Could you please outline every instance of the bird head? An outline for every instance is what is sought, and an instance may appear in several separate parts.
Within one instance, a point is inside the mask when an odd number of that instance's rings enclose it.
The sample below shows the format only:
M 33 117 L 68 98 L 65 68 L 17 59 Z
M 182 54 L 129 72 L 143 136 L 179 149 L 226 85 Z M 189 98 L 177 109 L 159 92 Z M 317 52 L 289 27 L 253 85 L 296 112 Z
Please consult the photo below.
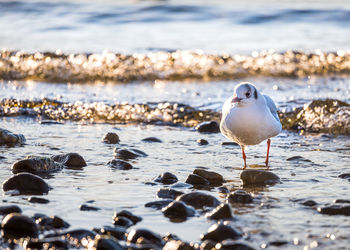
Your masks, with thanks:
M 232 97 L 231 103 L 234 104 L 241 105 L 245 105 L 252 104 L 257 102 L 259 97 L 259 94 L 256 88 L 253 84 L 247 82 L 243 82 L 239 84 L 234 88 L 234 94 Z

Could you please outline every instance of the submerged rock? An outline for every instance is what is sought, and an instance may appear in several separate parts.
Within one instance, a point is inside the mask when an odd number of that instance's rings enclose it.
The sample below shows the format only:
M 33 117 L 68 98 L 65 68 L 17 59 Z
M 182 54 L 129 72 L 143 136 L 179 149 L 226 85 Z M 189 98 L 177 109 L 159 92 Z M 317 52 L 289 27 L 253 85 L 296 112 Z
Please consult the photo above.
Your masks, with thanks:
M 41 230 L 47 230 L 58 229 L 69 228 L 70 226 L 70 224 L 65 221 L 61 218 L 57 216 L 53 216 L 49 217 L 45 215 L 44 215 L 37 217 L 35 221 L 40 227 Z
M 30 239 L 26 239 L 23 243 L 23 248 L 26 249 L 69 249 L 70 244 L 69 243 L 66 239 L 55 238 L 51 239 L 42 239 L 28 238 Z
M 92 206 L 86 205 L 87 204 L 82 204 L 80 207 L 80 211 L 99 211 L 100 209 L 100 208 Z
M 211 240 L 205 240 L 201 243 L 200 248 L 200 250 L 210 250 L 215 249 L 215 247 L 217 243 Z
M 140 150 L 134 149 L 120 149 L 116 148 L 114 149 L 114 153 L 116 157 L 116 158 L 126 160 L 134 159 L 139 157 L 143 157 L 147 156 L 147 154 Z
M 157 209 L 161 209 L 167 206 L 172 202 L 173 202 L 173 200 L 167 199 L 163 200 L 161 200 L 149 202 L 145 204 L 145 207 L 149 207 Z
M 195 250 L 195 248 L 188 243 L 180 240 L 171 240 L 167 242 L 163 248 L 163 250 Z
M 45 204 L 49 203 L 50 201 L 44 198 L 36 197 L 29 197 L 28 200 L 30 203 L 34 203 Z
M 4 237 L 7 238 L 18 238 L 27 237 L 27 236 L 36 238 L 39 234 L 39 229 L 34 220 L 27 216 L 16 213 L 12 213 L 7 215 L 3 218 L 1 225 L 3 232 Z
M 129 170 L 133 168 L 133 166 L 129 163 L 125 161 L 121 160 L 114 159 L 110 161 L 107 164 L 109 167 L 121 170 Z
M 27 172 L 36 173 L 43 173 L 57 171 L 62 169 L 63 165 L 49 158 L 45 157 L 28 156 L 26 159 L 15 162 L 12 168 L 13 173 Z
M 157 190 L 157 197 L 165 199 L 175 199 L 179 196 L 183 194 L 183 192 L 175 190 L 176 189 L 166 188 L 161 188 Z
M 312 161 L 301 156 L 294 156 L 286 159 L 288 160 L 286 161 L 292 161 L 301 162 L 299 161 L 308 162 L 312 162 Z
M 3 183 L 3 190 L 5 191 L 14 190 L 18 190 L 20 194 L 41 194 L 48 193 L 50 188 L 48 184 L 40 177 L 29 173 L 20 173 L 11 177 Z
M 105 134 L 102 139 L 103 142 L 107 144 L 115 144 L 119 143 L 120 140 L 118 135 L 116 133 L 110 132 L 106 134 Z
M 341 178 L 346 179 L 350 181 L 350 173 L 343 173 L 345 174 L 341 174 L 337 177 Z
M 126 230 L 124 227 L 116 226 L 113 227 L 109 226 L 105 226 L 103 227 L 98 229 L 94 229 L 94 231 L 98 233 L 98 234 L 112 236 L 117 239 L 120 240 L 125 240 L 126 238 Z
M 204 178 L 209 181 L 211 185 L 221 185 L 224 181 L 223 176 L 217 173 L 212 171 L 208 171 L 203 169 L 195 169 L 192 173 L 200 176 Z
M 134 223 L 129 219 L 125 217 L 121 217 L 115 216 L 113 218 L 113 224 L 119 226 L 123 227 L 128 228 L 134 225 Z
M 163 142 L 159 139 L 155 137 L 148 137 L 141 140 L 144 142 L 159 143 Z
M 52 158 L 53 160 L 62 164 L 68 167 L 75 168 L 81 168 L 87 166 L 87 165 L 83 157 L 77 153 L 66 153 L 68 154 L 63 154 L 52 156 Z
M 129 211 L 125 210 L 121 210 L 123 211 L 117 212 L 113 215 L 116 217 L 125 217 L 129 219 L 135 224 L 141 221 L 142 221 L 142 217 L 138 216 L 137 216 L 133 214 Z
M 207 140 L 203 139 L 198 139 L 197 142 L 198 144 L 203 146 L 204 145 L 208 145 L 209 143 Z
M 188 206 L 184 203 L 180 201 L 173 201 L 166 207 L 162 209 L 163 215 L 169 218 L 173 221 L 184 221 L 189 217 L 191 217 L 195 215 L 195 210 L 191 207 Z
M 261 170 L 247 169 L 249 170 L 243 170 L 240 176 L 243 182 L 243 185 L 252 185 L 257 186 L 272 185 L 280 182 L 280 178 L 275 174 L 269 171 Z
M 207 233 L 203 235 L 201 235 L 201 239 L 202 241 L 207 240 L 211 240 L 215 242 L 220 242 L 228 239 L 232 239 L 234 240 L 238 239 L 242 237 L 242 234 L 237 230 L 231 226 L 226 222 L 220 222 L 218 223 L 213 225 L 209 228 Z
M 122 246 L 115 240 L 114 239 L 107 236 L 105 236 L 97 235 L 94 240 L 93 247 L 95 247 L 91 249 L 102 250 L 124 250 L 126 249 Z
M 233 218 L 232 213 L 232 211 L 230 207 L 227 203 L 217 206 L 216 208 L 209 212 L 205 215 L 208 219 L 217 220 L 228 219 L 228 220 Z
M 248 244 L 249 243 L 237 241 L 229 239 L 216 244 L 215 249 L 230 250 L 236 249 L 239 250 L 253 250 L 255 249 Z
M 218 199 L 211 195 L 203 193 L 204 192 L 193 192 L 179 196 L 176 200 L 179 201 L 181 201 L 187 204 L 188 205 L 192 206 L 197 209 L 202 209 L 205 207 L 215 207 L 219 205 L 220 203 L 220 201 Z
M 206 121 L 208 122 L 203 122 L 197 125 L 196 130 L 201 133 L 216 133 L 220 132 L 219 124 L 215 121 Z
M 22 213 L 22 210 L 16 205 L 9 205 L 5 206 L 0 206 L 0 215 L 6 215 L 12 213 L 18 213 L 18 214 Z
M 25 135 L 19 134 L 15 134 L 8 130 L 0 128 L 0 145 L 4 145 L 13 146 L 17 144 L 24 144 L 26 140 L 24 136 Z
M 155 179 L 154 180 L 155 182 L 159 182 L 165 184 L 172 184 L 177 182 L 178 180 L 178 178 L 173 174 L 169 172 L 164 172 Z
M 161 246 L 161 248 L 164 244 L 164 243 L 161 237 L 157 234 L 147 229 L 134 229 L 130 231 L 127 238 L 127 242 L 130 243 L 137 243 L 138 239 L 142 237 L 143 238 L 148 242 L 157 246 Z
M 234 192 L 229 194 L 228 199 L 229 202 L 234 203 L 242 203 L 246 204 L 247 203 L 251 203 L 253 202 L 253 198 L 251 194 L 246 192 L 247 191 L 241 190 L 237 190 Z
M 318 207 L 317 210 L 319 212 L 322 214 L 333 215 L 343 215 L 350 216 L 350 205 L 332 205 L 328 206 Z
M 202 186 L 208 186 L 210 185 L 209 181 L 202 177 L 198 175 L 194 174 L 190 174 L 187 178 L 185 182 L 189 184 L 191 184 L 195 186 L 199 185 Z
M 317 203 L 315 201 L 311 200 L 308 200 L 301 202 L 302 205 L 311 207 L 317 205 Z

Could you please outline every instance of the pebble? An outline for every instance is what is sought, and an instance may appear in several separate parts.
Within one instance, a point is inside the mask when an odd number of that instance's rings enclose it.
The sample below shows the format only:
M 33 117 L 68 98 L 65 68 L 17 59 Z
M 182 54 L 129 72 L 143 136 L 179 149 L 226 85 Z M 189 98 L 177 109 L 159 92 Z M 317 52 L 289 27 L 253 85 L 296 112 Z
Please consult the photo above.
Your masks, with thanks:
M 201 235 L 201 239 L 202 241 L 207 240 L 211 240 L 215 242 L 219 242 L 223 241 L 227 239 L 234 239 L 232 240 L 238 239 L 242 237 L 242 234 L 235 229 L 226 222 L 219 221 L 221 222 L 218 223 L 213 225 L 209 228 L 207 233 L 203 235 Z
M 15 134 L 8 130 L 0 128 L 0 145 L 4 145 L 13 146 L 17 144 L 24 144 L 26 140 L 24 136 L 25 135 L 19 134 Z
M 134 159 L 140 157 L 144 157 L 148 155 L 142 151 L 135 149 L 121 149 L 115 148 L 114 151 L 115 156 L 119 159 L 126 160 Z
M 70 244 L 69 244 L 67 240 L 63 239 L 56 238 L 52 239 L 40 239 L 28 238 L 30 239 L 26 239 L 23 243 L 23 249 L 69 249 Z
M 180 240 L 171 240 L 167 242 L 163 248 L 163 250 L 195 250 L 195 248 L 188 243 Z
M 184 221 L 189 217 L 191 217 L 195 215 L 195 210 L 191 207 L 187 206 L 184 202 L 178 201 L 172 201 L 168 206 L 163 208 L 162 211 L 164 215 L 165 216 L 169 218 L 173 221 L 180 222 L 180 221 Z
M 177 182 L 178 180 L 178 178 L 173 174 L 169 172 L 164 172 L 155 179 L 154 180 L 155 182 L 159 182 L 165 184 L 172 184 Z
M 120 245 L 117 241 L 107 236 L 105 236 L 97 235 L 94 240 L 93 247 L 95 248 L 90 248 L 88 249 L 105 250 L 125 250 L 125 248 Z
M 300 162 L 298 161 L 308 162 L 312 162 L 312 161 L 301 156 L 294 156 L 286 159 L 288 160 L 286 161 L 295 161 Z
M 350 205 L 341 205 L 335 204 L 337 205 L 332 205 L 328 206 L 318 207 L 317 210 L 319 212 L 322 214 L 333 215 L 343 215 L 350 216 Z
M 49 191 L 49 186 L 41 177 L 34 175 L 30 173 L 20 173 L 13 176 L 6 180 L 3 184 L 3 191 L 16 190 L 18 190 L 20 194 L 47 194 Z
M 123 211 L 117 212 L 113 215 L 116 217 L 125 217 L 129 219 L 135 224 L 141 221 L 142 221 L 142 217 L 138 216 L 137 216 L 133 214 L 129 211 L 125 210 L 121 210 Z
M 46 157 L 42 157 L 30 156 L 26 158 L 26 159 L 15 162 L 12 167 L 12 172 L 15 173 L 25 172 L 36 173 L 43 173 L 57 171 L 62 169 L 63 165 L 59 163 L 58 163 L 51 159 Z
M 208 145 L 209 143 L 207 140 L 203 139 L 199 139 L 198 138 L 197 143 L 202 146 L 204 145 Z
M 175 199 L 179 196 L 183 194 L 183 192 L 175 190 L 176 189 L 166 188 L 161 188 L 157 190 L 157 196 L 158 198 L 169 199 Z
M 216 133 L 220 132 L 219 124 L 215 121 L 206 121 L 208 122 L 203 122 L 199 124 L 196 126 L 196 130 L 201 133 Z
M 117 239 L 120 240 L 125 240 L 126 238 L 126 230 L 124 227 L 116 226 L 113 227 L 109 226 L 104 226 L 104 227 L 97 229 L 95 229 L 93 230 L 99 234 L 105 235 L 112 236 Z
M 127 161 L 113 159 L 113 160 L 110 161 L 106 164 L 110 167 L 115 168 L 113 169 L 125 170 L 129 170 L 133 168 L 133 167 L 130 163 L 126 162 Z
M 81 168 L 87 166 L 86 162 L 82 156 L 77 153 L 68 153 L 66 154 L 61 154 L 53 156 L 52 157 L 53 160 L 62 164 L 68 167 L 73 168 Z
M 102 139 L 103 142 L 107 144 L 118 144 L 120 140 L 118 135 L 116 133 L 110 132 L 106 134 L 105 134 Z
M 29 197 L 27 200 L 31 203 L 33 203 L 46 204 L 50 202 L 50 201 L 44 198 L 36 197 Z
M 157 143 L 161 143 L 163 142 L 159 139 L 155 137 L 148 137 L 141 140 L 144 142 Z
M 204 178 L 209 181 L 211 185 L 221 185 L 224 181 L 223 176 L 217 173 L 212 171 L 208 171 L 203 169 L 195 169 L 192 173 L 200 176 Z
M 115 225 L 123 227 L 128 228 L 134 225 L 134 223 L 129 219 L 125 217 L 115 217 L 114 215 L 113 220 L 114 221 L 113 224 Z
M 228 220 L 233 218 L 232 213 L 231 207 L 226 203 L 222 203 L 224 204 L 221 204 L 211 211 L 206 214 L 205 216 L 209 219 L 216 220 L 228 219 Z
M 338 176 L 340 178 L 346 179 L 350 181 L 350 173 L 345 173 Z
M 0 215 L 6 215 L 12 213 L 20 213 L 18 214 L 22 213 L 22 212 L 21 208 L 16 205 L 8 205 L 6 206 L 0 206 Z
M 37 218 L 36 218 L 35 222 L 39 225 L 41 230 L 47 230 L 58 229 L 69 228 L 70 226 L 70 224 L 65 221 L 61 218 L 57 216 L 53 216 L 49 217 L 45 215 L 43 215 Z
M 311 207 L 317 205 L 317 203 L 315 201 L 311 200 L 307 200 L 301 203 L 302 205 Z
M 145 204 L 145 207 L 149 207 L 154 208 L 158 210 L 163 208 L 164 207 L 168 206 L 172 201 L 173 203 L 173 200 L 171 199 L 164 199 L 166 200 L 161 200 L 149 202 Z
M 261 170 L 247 169 L 249 170 L 243 170 L 240 176 L 243 182 L 243 185 L 263 186 L 266 185 L 272 185 L 280 182 L 280 178 L 275 174 L 269 171 Z
M 198 192 L 193 192 L 179 196 L 176 200 L 179 201 L 181 201 L 187 204 L 188 205 L 192 206 L 197 209 L 202 209 L 205 207 L 215 207 L 219 205 L 220 203 L 220 201 L 218 199 L 211 195 L 201 192 L 200 192 L 196 191 Z
M 229 202 L 234 203 L 241 203 L 245 204 L 254 202 L 253 201 L 253 198 L 251 194 L 243 190 L 237 190 L 229 194 L 228 198 L 227 198 Z
M 221 145 L 224 146 L 234 146 L 235 147 L 240 145 L 234 142 L 222 142 Z
M 133 229 L 128 233 L 127 242 L 130 243 L 137 243 L 138 239 L 142 237 L 143 238 L 147 240 L 149 242 L 158 246 L 163 246 L 164 244 L 164 243 L 161 237 L 157 234 L 147 229 L 142 229 L 138 228 L 140 229 Z
M 3 235 L 7 238 L 18 238 L 27 237 L 27 236 L 36 238 L 39 234 L 39 229 L 37 225 L 33 219 L 27 216 L 16 213 L 12 213 L 7 215 L 3 218 L 1 225 L 1 227 L 3 231 Z
M 100 208 L 92 206 L 86 205 L 87 204 L 82 204 L 80 207 L 80 211 L 99 211 L 100 209 Z
M 209 181 L 202 177 L 198 175 L 194 174 L 190 174 L 187 178 L 185 182 L 189 184 L 191 184 L 195 186 L 199 185 L 200 186 L 208 186 L 210 185 Z
M 254 250 L 254 248 L 249 245 L 248 244 L 244 242 L 236 241 L 229 239 L 216 244 L 215 249 L 230 250 L 234 249 L 241 250 Z
M 332 202 L 334 203 L 350 203 L 350 200 L 344 199 L 337 199 Z

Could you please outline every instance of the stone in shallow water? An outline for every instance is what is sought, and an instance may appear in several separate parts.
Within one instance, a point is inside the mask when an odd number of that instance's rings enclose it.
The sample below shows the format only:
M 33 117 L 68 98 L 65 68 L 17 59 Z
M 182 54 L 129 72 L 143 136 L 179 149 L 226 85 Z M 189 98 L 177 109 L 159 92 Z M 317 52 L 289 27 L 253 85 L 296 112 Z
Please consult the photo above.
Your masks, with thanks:
M 317 210 L 319 212 L 322 214 L 333 215 L 343 215 L 350 216 L 350 205 L 332 205 L 328 206 L 318 207 Z
M 201 192 L 193 192 L 179 196 L 176 200 L 179 201 L 181 201 L 187 204 L 188 205 L 192 206 L 197 209 L 202 209 L 205 207 L 215 207 L 219 205 L 220 203 L 220 201 L 218 199 L 211 195 Z
M 24 136 L 25 135 L 19 134 L 15 134 L 8 130 L 0 128 L 0 145 L 4 145 L 13 146 L 17 144 L 24 144 L 26 140 Z
M 215 121 L 206 121 L 208 122 L 203 122 L 196 126 L 196 130 L 201 133 L 216 133 L 220 132 L 219 124 Z
M 173 200 L 167 199 L 163 200 L 161 200 L 149 202 L 145 204 L 145 207 L 149 207 L 153 208 L 158 209 L 158 210 L 163 208 L 167 206 L 172 202 L 173 202 Z
M 225 240 L 228 239 L 234 239 L 232 240 L 238 239 L 242 237 L 242 234 L 226 222 L 220 222 L 218 223 L 213 225 L 209 228 L 207 233 L 203 235 L 202 233 L 201 238 L 202 241 L 207 240 L 211 240 L 216 242 L 220 242 Z
M 308 162 L 312 162 L 312 161 L 301 156 L 295 156 L 288 158 L 287 161 L 292 161 L 301 162 L 299 161 Z
M 63 165 L 57 162 L 52 159 L 45 157 L 28 156 L 26 159 L 15 162 L 13 166 L 12 167 L 12 172 L 15 173 L 25 172 L 38 173 L 44 173 L 56 171 L 63 169 Z
M 3 232 L 4 236 L 7 238 L 20 238 L 29 236 L 30 237 L 38 237 L 39 233 L 39 229 L 35 222 L 32 218 L 27 217 L 27 216 L 16 213 L 12 213 L 7 215 L 3 218 L 1 225 Z
M 83 211 L 99 211 L 100 209 L 100 208 L 92 206 L 86 205 L 87 204 L 83 204 L 80 206 L 80 210 Z
M 159 143 L 163 142 L 159 139 L 155 137 L 148 137 L 141 140 L 144 142 Z
M 171 240 L 167 242 L 163 248 L 163 250 L 195 250 L 195 248 L 188 243 L 180 240 Z
M 174 189 L 168 188 L 161 188 L 157 190 L 157 197 L 165 199 L 175 199 L 179 196 L 183 194 L 183 192 L 178 191 Z
M 34 203 L 45 204 L 49 203 L 50 201 L 44 198 L 36 197 L 29 197 L 28 200 L 30 203 Z
M 134 229 L 130 231 L 127 238 L 127 242 L 130 243 L 135 243 L 139 240 L 137 239 L 141 238 L 141 237 L 145 239 L 149 242 L 158 246 L 163 246 L 164 244 L 164 243 L 161 237 L 157 234 L 147 229 Z
M 91 249 L 102 250 L 124 250 L 125 248 L 120 245 L 117 241 L 112 238 L 108 236 L 105 236 L 97 235 L 94 240 L 93 248 Z
M 114 159 L 110 161 L 107 164 L 109 167 L 121 170 L 129 170 L 133 168 L 133 166 L 129 163 L 125 161 L 121 160 Z
M 305 201 L 304 201 L 301 203 L 302 205 L 311 207 L 317 205 L 317 203 L 315 201 L 311 200 L 307 200 Z
M 20 194 L 41 194 L 48 193 L 50 188 L 48 184 L 40 177 L 29 173 L 20 173 L 11 177 L 3 183 L 3 190 L 5 191 L 14 190 L 18 190 Z
M 61 218 L 57 216 L 53 216 L 49 217 L 45 215 L 41 215 L 40 217 L 36 216 L 36 218 L 35 222 L 39 225 L 41 230 L 45 230 L 60 229 L 66 228 L 70 227 L 70 224 L 65 221 Z
M 66 154 L 62 154 L 53 156 L 52 158 L 53 160 L 62 164 L 68 167 L 75 168 L 81 168 L 87 166 L 86 162 L 82 156 L 77 153 L 68 153 Z
M 230 207 L 227 203 L 220 205 L 211 211 L 206 214 L 205 216 L 209 219 L 215 220 L 228 219 L 228 220 L 233 218 L 232 213 L 232 211 Z
M 120 140 L 118 135 L 116 133 L 110 132 L 106 134 L 105 134 L 103 138 L 102 139 L 103 142 L 107 144 L 115 144 L 119 143 Z
M 173 174 L 169 172 L 164 172 L 155 179 L 154 180 L 155 182 L 159 182 L 165 184 L 172 184 L 177 182 L 178 180 L 178 178 Z
M 116 217 L 125 217 L 129 219 L 135 224 L 141 221 L 142 221 L 142 217 L 138 216 L 137 216 L 133 214 L 129 211 L 125 210 L 121 210 L 123 211 L 117 212 L 113 215 Z
M 176 222 L 184 221 L 189 217 L 191 217 L 195 215 L 195 210 L 191 207 L 188 206 L 184 203 L 180 201 L 173 201 L 166 207 L 162 209 L 163 215 L 169 218 L 173 221 L 178 221 Z
M 116 157 L 116 158 L 126 160 L 134 159 L 139 157 L 143 157 L 147 156 L 147 154 L 140 150 L 134 149 L 120 149 L 116 148 L 114 149 L 114 153 Z
M 242 203 L 246 204 L 247 203 L 251 203 L 253 202 L 253 198 L 251 194 L 243 190 L 237 190 L 234 192 L 230 193 L 228 197 L 228 201 L 232 203 Z
M 18 214 L 22 213 L 22 210 L 16 205 L 9 205 L 5 206 L 0 206 L 0 215 L 6 215 L 12 213 L 18 213 Z
M 193 174 L 199 175 L 200 176 L 204 178 L 209 181 L 211 185 L 221 185 L 224 181 L 223 176 L 217 173 L 212 171 L 208 171 L 203 169 L 198 169 L 200 168 L 193 170 Z
M 346 179 L 350 181 L 350 173 L 345 173 L 338 176 L 340 178 Z
M 210 250 L 215 249 L 215 246 L 217 243 L 211 240 L 204 240 L 201 244 L 200 246 L 200 250 Z
M 202 146 L 204 145 L 208 145 L 209 143 L 207 140 L 203 139 L 199 139 L 198 138 L 197 143 Z
M 114 222 L 112 223 L 115 225 L 123 227 L 128 228 L 134 225 L 134 223 L 129 219 L 125 217 L 122 217 L 114 216 L 113 219 Z
M 70 244 L 69 243 L 66 239 L 55 238 L 51 239 L 42 239 L 28 238 L 30 239 L 26 239 L 23 243 L 23 248 L 26 249 L 69 249 Z
M 269 171 L 261 170 L 247 169 L 249 170 L 243 170 L 240 176 L 243 182 L 243 185 L 264 186 L 265 185 L 272 185 L 280 182 L 280 178 L 275 174 Z
M 255 249 L 248 244 L 249 243 L 238 241 L 236 241 L 229 239 L 216 244 L 215 249 L 232 250 L 236 249 L 237 250 L 253 250 Z
M 125 240 L 126 236 L 126 230 L 124 227 L 116 226 L 113 227 L 109 226 L 102 226 L 104 227 L 97 229 L 95 229 L 93 230 L 99 234 L 105 235 L 112 236 L 119 240 Z
M 202 177 L 198 175 L 194 174 L 190 174 L 187 178 L 185 182 L 189 184 L 195 185 L 208 186 L 210 185 L 209 181 Z
M 234 142 L 222 142 L 221 145 L 224 146 L 230 146 L 237 147 L 240 145 Z

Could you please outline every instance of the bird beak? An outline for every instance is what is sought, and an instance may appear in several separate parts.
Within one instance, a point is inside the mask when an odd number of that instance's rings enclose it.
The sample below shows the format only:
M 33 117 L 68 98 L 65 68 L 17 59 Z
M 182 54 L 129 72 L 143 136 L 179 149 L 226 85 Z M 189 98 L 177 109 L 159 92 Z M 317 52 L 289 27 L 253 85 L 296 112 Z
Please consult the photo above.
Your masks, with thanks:
M 242 99 L 243 98 L 234 97 L 231 102 L 232 103 L 237 103 L 241 101 Z

